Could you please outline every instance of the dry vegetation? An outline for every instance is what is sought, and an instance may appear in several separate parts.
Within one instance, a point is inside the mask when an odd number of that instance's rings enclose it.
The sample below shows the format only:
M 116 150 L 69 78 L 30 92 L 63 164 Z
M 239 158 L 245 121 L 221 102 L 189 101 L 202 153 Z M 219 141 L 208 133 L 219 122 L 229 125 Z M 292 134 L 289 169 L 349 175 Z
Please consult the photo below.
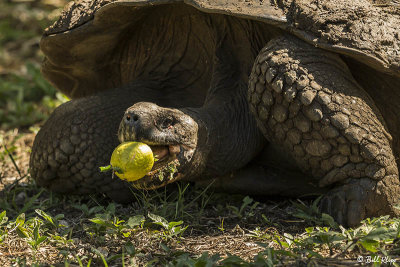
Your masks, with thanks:
M 34 137 L 42 122 L 55 107 L 67 100 L 42 78 L 39 69 L 41 58 L 38 44 L 42 30 L 53 21 L 66 1 L 62 0 L 6 0 L 0 2 L 0 177 L 0 266 L 37 266 L 42 265 L 69 266 L 123 266 L 234 266 L 347 265 L 357 264 L 357 257 L 363 256 L 363 264 L 369 260 L 368 256 L 376 256 L 381 263 L 397 260 L 400 253 L 400 220 L 384 217 L 365 221 L 358 229 L 345 229 L 339 226 L 328 215 L 319 213 L 315 202 L 281 199 L 254 199 L 245 196 L 220 194 L 211 190 L 181 183 L 153 192 L 135 192 L 138 201 L 129 205 L 119 205 L 100 195 L 80 196 L 63 196 L 54 194 L 37 187 L 28 174 L 29 156 Z

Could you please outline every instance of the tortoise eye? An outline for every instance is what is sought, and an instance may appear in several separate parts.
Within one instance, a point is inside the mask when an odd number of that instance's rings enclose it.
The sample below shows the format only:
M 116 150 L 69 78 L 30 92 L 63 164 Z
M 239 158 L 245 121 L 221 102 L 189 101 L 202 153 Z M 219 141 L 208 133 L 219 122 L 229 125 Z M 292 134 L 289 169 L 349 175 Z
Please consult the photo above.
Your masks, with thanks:
M 173 125 L 173 120 L 170 118 L 165 118 L 161 123 L 161 128 L 165 129 L 168 128 Z

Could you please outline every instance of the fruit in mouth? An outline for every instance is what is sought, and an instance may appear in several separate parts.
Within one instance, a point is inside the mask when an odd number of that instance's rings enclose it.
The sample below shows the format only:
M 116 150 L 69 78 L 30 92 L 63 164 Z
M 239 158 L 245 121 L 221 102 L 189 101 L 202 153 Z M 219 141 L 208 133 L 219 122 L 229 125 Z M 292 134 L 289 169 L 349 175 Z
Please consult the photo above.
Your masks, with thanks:
M 166 178 L 173 179 L 174 175 L 177 171 L 176 167 L 180 164 L 179 163 L 175 156 L 180 152 L 180 145 L 152 145 L 150 146 L 144 143 L 132 141 L 121 143 L 113 152 L 111 158 L 110 165 L 102 167 L 100 167 L 100 171 L 104 172 L 112 170 L 120 179 L 130 182 L 136 181 L 146 176 L 156 176 L 161 182 Z
M 144 177 L 152 168 L 154 164 L 154 158 L 152 149 L 146 144 L 139 142 L 123 142 L 113 151 L 110 162 L 110 165 L 105 167 L 100 167 L 100 171 L 107 171 L 112 169 L 115 174 L 121 179 L 126 180 L 130 182 L 135 181 Z

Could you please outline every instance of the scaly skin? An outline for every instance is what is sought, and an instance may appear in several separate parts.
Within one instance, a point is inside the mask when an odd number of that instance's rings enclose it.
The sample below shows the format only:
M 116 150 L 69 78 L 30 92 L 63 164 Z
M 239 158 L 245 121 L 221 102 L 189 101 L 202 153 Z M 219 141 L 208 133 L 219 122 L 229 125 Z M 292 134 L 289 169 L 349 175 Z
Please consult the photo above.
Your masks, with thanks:
M 385 126 L 384 120 L 370 98 L 352 77 L 345 63 L 336 55 L 316 48 L 293 37 L 284 36 L 271 41 L 262 49 L 255 62 L 249 82 L 249 100 L 252 112 L 256 116 L 259 127 L 270 142 L 281 145 L 281 149 L 290 154 L 304 173 L 308 173 L 317 179 L 320 187 L 334 187 L 325 197 L 322 202 L 324 209 L 341 223 L 353 226 L 366 217 L 384 214 L 396 214 L 396 209 L 392 207 L 398 199 L 400 190 L 397 167 L 392 149 L 392 139 Z

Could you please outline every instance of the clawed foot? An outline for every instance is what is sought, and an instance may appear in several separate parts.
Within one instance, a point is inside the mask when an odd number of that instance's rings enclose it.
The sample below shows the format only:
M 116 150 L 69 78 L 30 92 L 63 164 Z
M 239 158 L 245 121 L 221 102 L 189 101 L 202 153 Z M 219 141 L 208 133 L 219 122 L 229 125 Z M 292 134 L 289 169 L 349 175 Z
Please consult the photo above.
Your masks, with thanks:
M 334 189 L 325 195 L 321 201 L 321 208 L 322 212 L 328 213 L 340 224 L 350 226 L 354 226 L 358 224 L 361 220 L 365 218 L 366 214 L 365 208 L 367 203 L 367 191 L 366 187 L 372 188 L 374 183 L 371 179 L 360 179 L 358 180 L 353 180 L 349 183 L 338 187 Z M 361 182 L 366 183 L 366 186 L 361 186 Z
M 398 191 L 397 183 L 391 183 L 391 177 L 387 177 L 386 181 L 375 181 L 368 178 L 356 179 L 352 179 L 343 185 L 336 187 L 324 196 L 320 205 L 322 212 L 330 214 L 339 224 L 346 226 L 353 227 L 358 225 L 360 221 L 368 217 L 381 215 L 385 214 L 396 215 L 396 210 L 394 206 Z M 393 182 L 396 182 L 396 177 L 393 177 Z

